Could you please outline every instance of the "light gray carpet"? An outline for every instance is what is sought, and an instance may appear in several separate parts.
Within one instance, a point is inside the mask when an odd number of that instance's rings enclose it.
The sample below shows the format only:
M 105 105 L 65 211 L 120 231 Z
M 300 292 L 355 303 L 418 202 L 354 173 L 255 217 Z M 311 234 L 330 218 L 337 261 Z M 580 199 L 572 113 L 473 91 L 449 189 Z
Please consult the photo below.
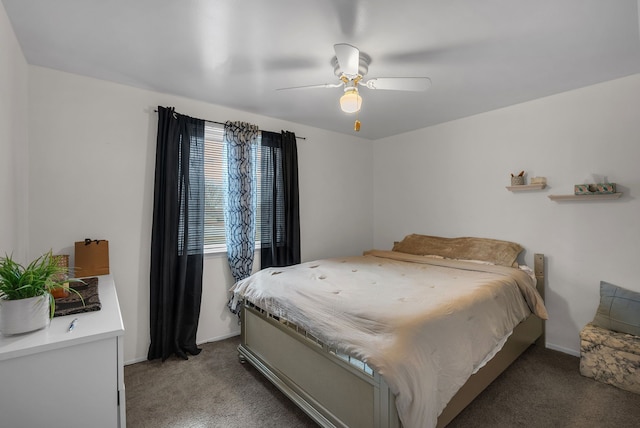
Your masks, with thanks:
M 187 361 L 176 359 L 138 363 L 125 367 L 127 426 L 131 428 L 146 427 L 160 428 L 207 427 L 233 428 L 270 427 L 317 427 L 315 423 L 285 397 L 249 364 L 238 363 L 236 348 L 240 338 L 234 337 L 223 341 L 205 344 L 200 355 L 191 357 Z M 534 346 L 528 350 L 504 373 L 450 424 L 449 428 L 474 427 L 508 428 L 515 427 L 539 428 L 556 427 L 640 427 L 640 396 L 579 376 L 579 358 Z
M 514 427 L 541 428 L 555 427 L 570 428 L 625 428 L 640 427 L 640 396 L 581 376 L 579 372 L 579 358 L 533 345 L 470 404 L 448 427 L 452 428 L 475 427 L 510 428 Z
M 219 428 L 318 427 L 313 421 L 249 364 L 240 364 L 237 356 L 238 336 L 226 340 L 204 344 L 200 355 L 190 356 L 188 361 L 176 358 L 167 359 L 164 363 L 156 360 L 125 366 L 125 376 L 127 428 L 195 428 L 214 427 Z

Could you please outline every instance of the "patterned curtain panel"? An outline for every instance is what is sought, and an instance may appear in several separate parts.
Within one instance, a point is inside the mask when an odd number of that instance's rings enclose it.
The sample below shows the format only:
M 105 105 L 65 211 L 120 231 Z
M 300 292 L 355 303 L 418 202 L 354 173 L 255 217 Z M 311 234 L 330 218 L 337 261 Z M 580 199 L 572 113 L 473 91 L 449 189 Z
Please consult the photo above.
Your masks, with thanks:
M 224 142 L 227 155 L 227 165 L 228 169 L 225 200 L 225 230 L 228 261 L 233 276 L 236 282 L 248 277 L 251 273 L 254 257 L 256 219 L 257 186 L 255 170 L 258 146 L 259 130 L 257 126 L 242 122 L 228 122 L 224 125 Z

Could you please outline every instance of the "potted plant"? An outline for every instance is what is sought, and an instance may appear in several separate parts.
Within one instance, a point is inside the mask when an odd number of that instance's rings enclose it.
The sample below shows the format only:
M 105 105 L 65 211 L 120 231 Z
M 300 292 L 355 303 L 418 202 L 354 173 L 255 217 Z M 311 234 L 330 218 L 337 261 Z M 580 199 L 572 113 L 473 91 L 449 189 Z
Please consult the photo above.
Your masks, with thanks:
M 10 255 L 0 259 L 0 330 L 3 334 L 8 335 L 30 332 L 48 326 L 55 310 L 55 300 L 51 293 L 54 290 L 63 288 L 68 281 L 67 277 L 68 267 L 60 266 L 55 256 L 51 251 L 37 258 L 25 267 L 13 260 Z

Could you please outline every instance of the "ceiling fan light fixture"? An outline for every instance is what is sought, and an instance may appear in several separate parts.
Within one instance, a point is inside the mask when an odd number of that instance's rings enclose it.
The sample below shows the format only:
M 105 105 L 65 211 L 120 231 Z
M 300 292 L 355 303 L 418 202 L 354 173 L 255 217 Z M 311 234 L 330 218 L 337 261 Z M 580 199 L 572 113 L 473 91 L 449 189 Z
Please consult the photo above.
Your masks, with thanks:
M 342 110 L 347 113 L 354 113 L 358 112 L 361 108 L 362 102 L 362 98 L 354 87 L 349 89 L 345 90 L 344 95 L 340 99 L 340 106 Z

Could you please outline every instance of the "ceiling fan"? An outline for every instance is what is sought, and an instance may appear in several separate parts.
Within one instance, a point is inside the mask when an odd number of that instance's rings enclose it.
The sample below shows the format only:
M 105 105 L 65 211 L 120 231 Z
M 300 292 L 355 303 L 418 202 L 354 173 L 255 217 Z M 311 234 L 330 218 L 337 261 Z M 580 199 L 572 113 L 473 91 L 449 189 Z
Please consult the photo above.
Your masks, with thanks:
M 367 73 L 371 58 L 354 46 L 344 43 L 334 44 L 335 56 L 331 59 L 334 67 L 334 74 L 340 79 L 340 83 L 331 83 L 283 88 L 277 90 L 328 88 L 344 87 L 344 93 L 340 99 L 340 108 L 347 113 L 355 113 L 361 110 L 362 99 L 357 88 L 364 87 L 369 89 L 378 90 L 425 91 L 431 86 L 431 80 L 427 77 L 388 77 L 372 78 L 365 81 L 364 77 Z M 360 125 L 359 120 L 355 122 L 355 130 L 359 131 Z

